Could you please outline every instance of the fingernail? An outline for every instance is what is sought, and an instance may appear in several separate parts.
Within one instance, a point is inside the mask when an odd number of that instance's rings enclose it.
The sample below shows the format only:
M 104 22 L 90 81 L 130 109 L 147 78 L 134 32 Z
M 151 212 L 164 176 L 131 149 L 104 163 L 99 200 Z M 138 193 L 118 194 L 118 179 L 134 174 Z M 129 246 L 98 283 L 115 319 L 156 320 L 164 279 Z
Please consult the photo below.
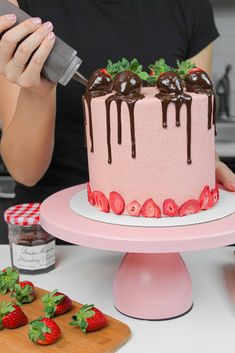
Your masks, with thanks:
M 49 30 L 50 29 L 53 27 L 52 23 L 48 21 L 49 22 L 47 22 L 43 24 L 44 28 Z
M 16 19 L 16 15 L 14 14 L 8 14 L 6 15 L 7 19 L 8 19 L 12 21 L 15 21 Z
M 47 39 L 52 40 L 54 39 L 55 35 L 53 32 L 51 32 L 47 35 Z
M 31 19 L 33 23 L 38 25 L 41 24 L 42 21 L 41 20 L 39 17 L 36 17 Z

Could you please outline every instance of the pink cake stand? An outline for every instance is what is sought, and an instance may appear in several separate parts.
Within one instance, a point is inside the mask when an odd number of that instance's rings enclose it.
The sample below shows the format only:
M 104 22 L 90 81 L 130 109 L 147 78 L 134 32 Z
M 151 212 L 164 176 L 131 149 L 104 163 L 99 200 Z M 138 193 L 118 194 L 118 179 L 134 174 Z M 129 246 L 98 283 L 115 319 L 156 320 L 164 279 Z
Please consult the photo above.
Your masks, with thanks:
M 42 203 L 40 211 L 42 227 L 51 234 L 66 241 L 83 246 L 99 249 L 118 251 L 126 253 L 115 276 L 114 285 L 114 305 L 121 313 L 135 318 L 151 320 L 159 320 L 176 318 L 190 311 L 192 307 L 192 285 L 190 275 L 185 264 L 180 256 L 179 252 L 207 249 L 228 245 L 235 242 L 235 214 L 220 220 L 191 226 L 167 227 L 136 227 L 113 225 L 95 221 L 80 216 L 70 208 L 69 201 L 76 193 L 84 189 L 84 185 L 63 190 L 51 196 Z

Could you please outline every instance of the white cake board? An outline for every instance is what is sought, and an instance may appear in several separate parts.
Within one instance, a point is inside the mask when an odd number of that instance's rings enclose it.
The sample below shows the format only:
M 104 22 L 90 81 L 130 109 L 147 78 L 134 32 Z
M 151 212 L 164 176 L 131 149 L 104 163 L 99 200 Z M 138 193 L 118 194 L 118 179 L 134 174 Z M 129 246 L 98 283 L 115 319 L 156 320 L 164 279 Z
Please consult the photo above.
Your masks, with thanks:
M 82 190 L 73 196 L 70 200 L 69 205 L 72 210 L 82 216 L 89 219 L 110 224 L 127 226 L 148 227 L 169 227 L 193 225 L 197 224 L 206 223 L 224 218 L 235 213 L 235 209 L 234 194 L 221 189 L 219 202 L 215 206 L 208 210 L 195 214 L 182 217 L 169 217 L 155 218 L 137 217 L 133 217 L 126 215 L 116 215 L 112 213 L 105 213 L 90 205 L 87 199 L 87 190 Z

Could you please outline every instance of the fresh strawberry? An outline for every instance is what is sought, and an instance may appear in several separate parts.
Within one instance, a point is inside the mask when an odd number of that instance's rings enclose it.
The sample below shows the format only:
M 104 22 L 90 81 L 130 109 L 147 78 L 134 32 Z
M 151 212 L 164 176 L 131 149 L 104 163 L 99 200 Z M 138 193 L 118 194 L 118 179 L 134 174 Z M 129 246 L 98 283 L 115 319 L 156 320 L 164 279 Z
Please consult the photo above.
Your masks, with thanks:
M 109 194 L 109 201 L 110 207 L 113 212 L 118 215 L 122 214 L 125 208 L 125 202 L 122 196 L 117 192 L 114 191 Z
M 133 216 L 137 216 L 137 217 L 139 216 L 141 211 L 141 207 L 140 203 L 136 201 L 133 201 L 127 205 L 126 208 L 128 215 Z
M 99 70 L 100 72 L 110 77 L 112 77 L 105 68 L 103 68 Z
M 141 209 L 141 213 L 140 215 L 144 217 L 158 218 L 161 217 L 161 211 L 159 207 L 157 205 L 153 200 L 152 198 L 148 198 L 144 203 Z
M 24 303 L 31 303 L 34 299 L 35 298 L 34 287 L 33 283 L 29 281 L 21 281 L 23 282 L 16 283 L 13 291 L 11 295 L 11 297 L 16 299 L 17 304 L 21 306 Z
M 27 317 L 19 306 L 11 302 L 5 303 L 7 302 L 2 302 L 0 308 L 0 330 L 4 327 L 9 329 L 13 329 L 24 325 L 27 324 L 28 320 Z
M 42 298 L 42 301 L 44 305 L 44 308 L 45 316 L 49 318 L 54 316 L 63 314 L 69 311 L 72 307 L 72 300 L 66 295 L 62 293 L 57 291 L 57 289 L 56 289 L 50 293 L 45 294 Z
M 19 272 L 16 270 L 10 267 L 8 267 L 0 271 L 0 292 L 1 294 L 5 294 L 9 291 L 11 291 L 13 290 L 15 285 L 19 279 Z
M 178 216 L 179 212 L 179 208 L 175 201 L 172 199 L 166 199 L 163 204 L 163 214 L 171 217 Z
M 200 205 L 198 201 L 194 199 L 191 199 L 182 204 L 179 210 L 179 216 L 183 216 L 197 213 L 201 210 Z
M 210 189 L 208 185 L 206 185 L 203 189 L 200 195 L 199 200 L 200 207 L 202 210 L 206 210 L 212 207 L 213 205 L 213 198 Z
M 94 206 L 95 204 L 95 203 L 92 191 L 91 190 L 90 184 L 91 183 L 87 182 L 87 191 L 88 201 L 90 204 Z
M 86 304 L 79 310 L 77 314 L 75 314 L 72 318 L 73 322 L 70 322 L 70 325 L 74 326 L 78 326 L 84 333 L 88 332 L 95 331 L 104 327 L 107 323 L 107 319 L 103 313 L 98 309 L 93 306 L 95 305 L 90 305 Z
M 194 67 L 188 71 L 188 74 L 191 74 L 197 72 L 204 72 L 204 70 L 198 67 Z
M 219 190 L 218 185 L 215 187 L 216 188 L 211 190 L 211 194 L 213 202 L 213 206 L 214 205 L 218 202 L 219 198 Z
M 94 206 L 96 207 L 102 211 L 108 213 L 110 209 L 109 202 L 104 193 L 99 191 L 93 191 Z
M 49 345 L 53 343 L 59 339 L 61 335 L 61 331 L 59 326 L 57 324 L 53 319 L 47 318 L 43 317 L 45 318 L 39 318 L 31 322 L 29 326 L 29 330 L 28 335 L 31 340 L 35 343 L 42 345 Z

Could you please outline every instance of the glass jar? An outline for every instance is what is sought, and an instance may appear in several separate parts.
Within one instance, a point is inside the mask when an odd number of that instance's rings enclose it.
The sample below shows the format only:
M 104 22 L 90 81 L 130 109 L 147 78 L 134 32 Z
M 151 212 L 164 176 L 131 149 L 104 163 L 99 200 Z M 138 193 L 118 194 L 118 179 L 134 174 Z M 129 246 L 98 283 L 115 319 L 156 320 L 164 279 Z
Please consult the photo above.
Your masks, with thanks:
M 8 233 L 11 255 L 12 267 L 16 269 L 21 273 L 28 274 L 36 274 L 48 272 L 55 268 L 55 238 L 44 230 L 40 225 L 39 216 L 39 210 L 40 204 L 24 204 L 11 207 L 5 211 L 4 216 L 5 220 L 8 224 Z

